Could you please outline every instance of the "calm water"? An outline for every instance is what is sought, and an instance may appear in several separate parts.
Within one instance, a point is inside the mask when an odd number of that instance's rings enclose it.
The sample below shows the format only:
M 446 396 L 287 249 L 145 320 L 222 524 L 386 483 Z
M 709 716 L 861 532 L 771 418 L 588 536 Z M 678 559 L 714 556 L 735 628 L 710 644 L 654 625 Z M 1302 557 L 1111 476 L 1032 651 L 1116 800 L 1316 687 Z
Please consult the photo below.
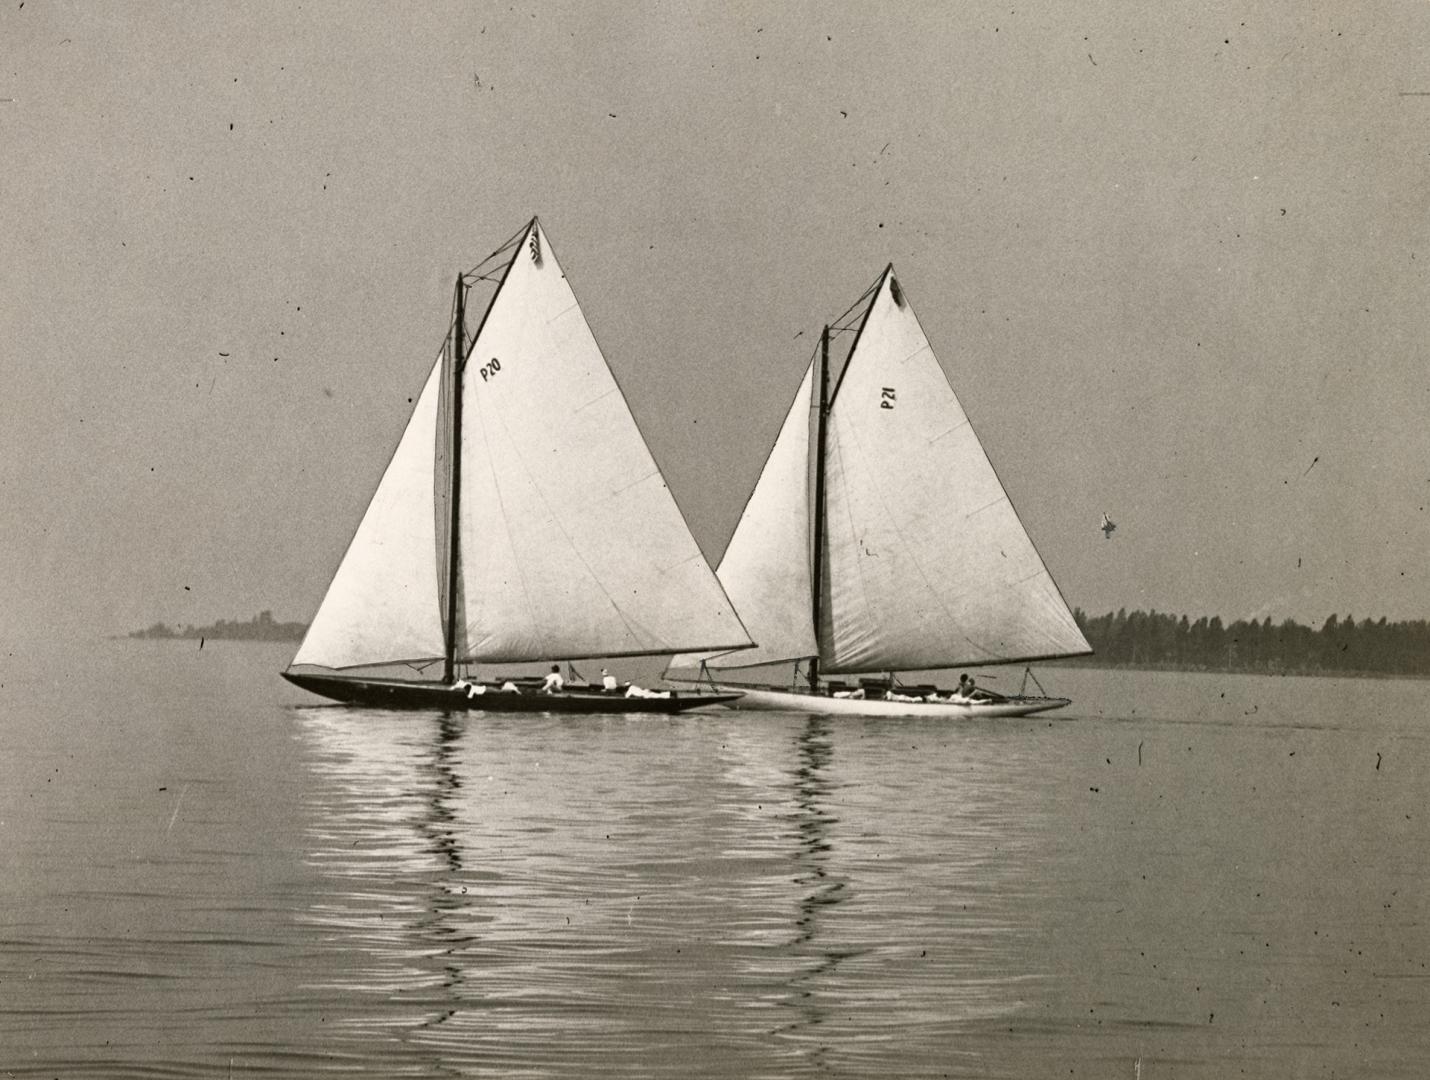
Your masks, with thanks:
M 450 1076 L 591 1077 L 1425 1077 L 1430 1066 L 1430 809 L 1422 791 L 1430 759 L 1430 684 L 1042 669 L 1043 684 L 1077 701 L 1054 717 L 980 723 L 826 721 L 793 714 L 718 713 L 670 718 L 447 718 L 324 707 L 276 679 L 286 646 L 105 641 L 88 652 L 84 678 L 54 676 L 59 658 L 7 650 L 0 673 L 0 1061 L 6 1077 Z

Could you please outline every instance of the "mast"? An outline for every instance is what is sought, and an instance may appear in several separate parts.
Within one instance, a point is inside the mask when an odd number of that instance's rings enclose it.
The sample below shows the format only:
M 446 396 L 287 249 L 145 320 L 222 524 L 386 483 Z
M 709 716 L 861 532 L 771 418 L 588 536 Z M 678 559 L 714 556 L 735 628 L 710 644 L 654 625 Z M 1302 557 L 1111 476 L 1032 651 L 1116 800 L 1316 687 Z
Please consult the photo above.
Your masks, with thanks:
M 459 273 L 456 284 L 456 310 L 453 332 L 452 365 L 452 418 L 448 500 L 450 509 L 447 578 L 447 608 L 445 625 L 443 682 L 450 685 L 455 679 L 456 635 L 459 568 L 459 536 L 461 442 L 465 322 L 463 274 Z
M 815 452 L 815 483 L 813 525 L 814 543 L 811 584 L 813 625 L 817 649 L 821 622 L 821 611 L 824 534 L 826 425 L 828 412 L 829 327 L 826 323 L 822 333 L 819 388 L 819 403 Z M 818 692 L 819 656 L 817 652 L 810 662 L 808 679 L 811 692 Z

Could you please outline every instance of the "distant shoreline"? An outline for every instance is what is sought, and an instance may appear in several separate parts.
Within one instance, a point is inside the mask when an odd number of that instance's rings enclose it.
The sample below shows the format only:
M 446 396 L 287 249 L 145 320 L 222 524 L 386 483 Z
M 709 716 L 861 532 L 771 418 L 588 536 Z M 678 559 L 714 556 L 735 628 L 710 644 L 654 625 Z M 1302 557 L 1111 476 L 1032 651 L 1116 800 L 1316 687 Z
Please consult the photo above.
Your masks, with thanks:
M 222 620 L 207 626 L 184 625 L 171 627 L 160 621 L 144 629 L 133 631 L 123 636 L 129 639 L 160 640 L 225 640 L 271 642 L 283 642 L 300 641 L 306 632 L 308 625 L 298 622 L 280 622 L 273 619 L 271 611 L 264 610 L 246 622 Z

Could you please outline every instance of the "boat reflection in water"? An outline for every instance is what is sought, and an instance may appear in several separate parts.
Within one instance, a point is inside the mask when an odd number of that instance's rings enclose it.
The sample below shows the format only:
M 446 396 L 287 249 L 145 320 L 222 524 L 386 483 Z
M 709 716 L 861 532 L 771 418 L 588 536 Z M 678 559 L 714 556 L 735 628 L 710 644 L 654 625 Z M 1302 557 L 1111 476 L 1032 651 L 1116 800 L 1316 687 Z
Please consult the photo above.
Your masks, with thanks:
M 572 717 L 446 716 L 322 707 L 297 712 L 309 765 L 308 862 L 319 876 L 303 921 L 315 936 L 307 986 L 323 1011 L 325 1052 L 390 1073 L 486 1068 L 588 1077 L 819 1075 L 831 1070 L 874 1075 L 893 1059 L 918 1067 L 956 1060 L 959 1035 L 1015 1010 L 1028 928 L 1014 925 L 1007 903 L 1020 895 L 1017 827 L 1027 808 L 995 786 L 998 732 L 948 742 L 935 759 L 906 753 L 920 729 L 871 722 L 859 728 L 818 716 Z
M 830 985 L 839 963 L 853 952 L 833 944 L 822 917 L 845 898 L 849 882 L 831 870 L 832 856 L 831 830 L 839 821 L 826 807 L 831 789 L 828 767 L 833 754 L 828 718 L 811 714 L 796 737 L 797 765 L 792 775 L 791 794 L 798 845 L 793 855 L 798 872 L 793 882 L 801 891 L 791 953 L 801 964 L 789 980 L 790 1004 L 797 1018 L 778 1030 L 781 1035 L 799 1042 L 810 1065 L 820 1072 L 827 1067 L 829 1048 L 820 1029 L 827 1019 Z
M 466 873 L 452 806 L 463 783 L 455 766 L 463 727 L 449 715 L 435 715 L 428 720 L 374 710 L 322 707 L 299 710 L 301 729 L 310 746 L 310 767 L 317 782 L 310 797 L 309 859 L 330 885 L 312 904 L 304 919 L 323 933 L 322 963 L 315 966 L 312 990 L 332 996 L 338 1036 L 361 1041 L 434 1028 L 456 1014 L 465 978 L 461 955 L 474 940 L 457 915 L 465 905 Z

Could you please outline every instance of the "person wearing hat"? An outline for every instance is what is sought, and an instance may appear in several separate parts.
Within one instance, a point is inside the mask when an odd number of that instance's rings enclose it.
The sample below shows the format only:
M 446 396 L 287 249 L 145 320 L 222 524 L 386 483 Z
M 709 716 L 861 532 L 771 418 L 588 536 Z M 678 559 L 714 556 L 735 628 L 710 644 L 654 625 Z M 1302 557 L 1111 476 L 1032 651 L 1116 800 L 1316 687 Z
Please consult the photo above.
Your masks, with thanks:
M 603 668 L 601 672 L 603 690 L 607 693 L 615 693 L 618 689 L 617 679 L 609 673 L 607 669 Z

